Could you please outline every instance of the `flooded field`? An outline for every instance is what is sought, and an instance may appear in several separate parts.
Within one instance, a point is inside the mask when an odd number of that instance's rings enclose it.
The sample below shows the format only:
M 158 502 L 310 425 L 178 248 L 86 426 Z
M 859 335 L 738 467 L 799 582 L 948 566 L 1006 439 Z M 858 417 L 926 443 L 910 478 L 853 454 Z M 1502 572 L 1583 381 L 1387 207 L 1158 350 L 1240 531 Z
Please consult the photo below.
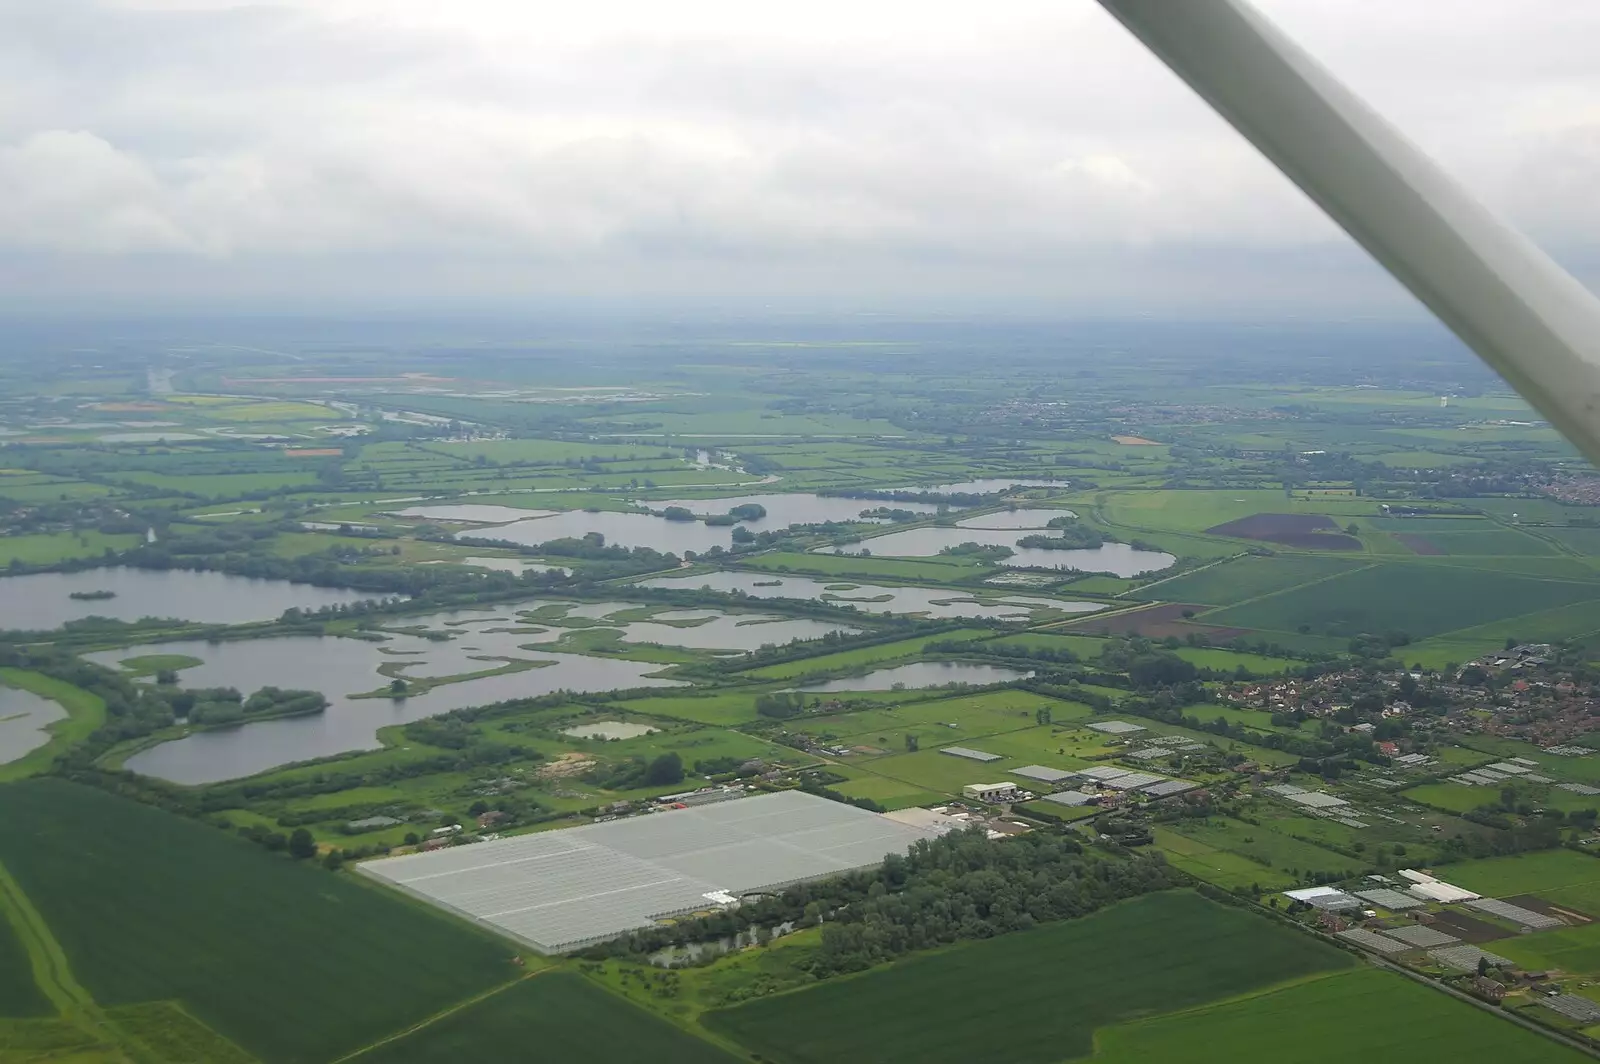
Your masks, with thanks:
M 276 619 L 289 608 L 310 609 L 377 598 L 372 593 L 210 572 L 109 567 L 69 573 L 48 573 L 0 578 L 0 629 L 44 630 L 56 628 L 69 621 L 95 616 L 134 622 L 145 617 L 174 618 L 199 623 L 232 624 Z M 75 600 L 71 594 L 88 595 L 110 591 L 111 597 Z
M 983 601 L 963 590 L 881 586 L 801 577 L 725 571 L 686 577 L 661 577 L 640 582 L 643 587 L 706 589 L 723 592 L 741 592 L 755 598 L 815 599 L 854 607 L 868 613 L 912 614 L 936 618 L 989 618 L 1026 621 L 1041 610 L 1070 614 L 1089 613 L 1104 607 L 1099 603 L 1017 595 L 997 590 L 982 593 Z

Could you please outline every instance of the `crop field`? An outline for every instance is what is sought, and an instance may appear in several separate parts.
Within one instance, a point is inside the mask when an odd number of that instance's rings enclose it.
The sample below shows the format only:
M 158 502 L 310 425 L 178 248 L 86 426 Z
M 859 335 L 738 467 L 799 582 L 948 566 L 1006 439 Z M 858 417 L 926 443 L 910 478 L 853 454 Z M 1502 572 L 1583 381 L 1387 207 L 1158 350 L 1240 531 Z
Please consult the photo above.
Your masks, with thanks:
M 1508 528 L 1489 528 L 1473 531 L 1423 533 L 1417 538 L 1436 547 L 1437 551 L 1418 550 L 1417 553 L 1441 553 L 1447 555 L 1505 556 L 1544 555 L 1554 553 L 1552 546 L 1540 539 L 1517 530 Z
M 1511 856 L 1464 861 L 1451 864 L 1439 870 L 1439 875 L 1450 882 L 1489 897 L 1503 898 L 1524 894 L 1536 894 L 1542 897 L 1551 897 L 1556 894 L 1600 896 L 1600 859 L 1564 849 L 1558 849 Z M 1579 906 L 1585 912 L 1600 917 L 1600 907 Z
M 869 1061 L 885 1064 L 940 1064 L 990 1059 L 1019 1064 L 1049 1064 L 1090 1053 L 1096 1030 L 1153 1011 L 1189 1008 L 1277 984 L 1347 967 L 1352 962 L 1338 950 L 1240 911 L 1220 906 L 1187 892 L 1171 892 L 1135 899 L 1081 919 L 910 958 L 892 967 L 703 1015 L 705 1026 L 780 1064 Z
M 177 998 L 197 1018 L 270 1064 L 328 1059 L 388 1034 L 425 1014 L 506 980 L 514 973 L 509 948 L 390 894 L 289 861 L 204 825 L 60 780 L 36 780 L 0 786 L 0 859 L 50 926 L 79 980 L 105 1007 Z
M 1520 935 L 1497 942 L 1495 950 L 1529 970 L 1559 969 L 1570 973 L 1592 975 L 1600 973 L 1600 922 L 1558 930 L 1539 931 L 1528 935 Z
M 1417 1059 L 1418 1046 L 1424 1046 L 1427 1059 L 1502 1062 L 1506 1064 L 1577 1064 L 1589 1057 L 1388 971 L 1365 970 L 1341 973 L 1234 1000 L 1101 1030 L 1091 1064 L 1232 1064 L 1239 1061 L 1292 1061 L 1296 1064 L 1345 1064 L 1358 1060 L 1374 1064 L 1402 1064 Z
M 48 1016 L 54 1015 L 56 1010 L 36 984 L 29 954 L 8 918 L 9 912 L 0 911 L 0 1017 L 10 1018 Z
M 1186 822 L 1172 828 L 1171 832 L 1200 847 L 1240 855 L 1276 873 L 1279 881 L 1286 877 L 1291 881 L 1297 881 L 1313 873 L 1324 873 L 1341 877 L 1358 872 L 1363 862 L 1277 832 L 1267 823 L 1257 825 L 1213 816 L 1204 822 Z M 1194 858 L 1204 850 L 1185 854 Z M 1223 875 L 1232 871 L 1223 863 Z M 1169 839 L 1170 845 L 1181 845 Z
M 610 1064 L 617 1061 L 648 1059 L 653 1064 L 730 1064 L 737 1058 L 707 1041 L 694 1036 L 596 986 L 573 972 L 553 972 L 528 978 L 399 1039 L 381 1045 L 358 1058 L 371 1064 L 454 1064 L 466 1061 L 502 1061 L 533 1059 L 575 1064 Z
M 1433 566 L 1387 563 L 1353 571 L 1308 587 L 1298 588 L 1205 614 L 1200 619 L 1203 623 L 1247 629 L 1292 632 L 1304 624 L 1315 632 L 1333 635 L 1401 631 L 1418 638 L 1533 613 L 1593 598 L 1597 588 L 1592 584 L 1539 579 L 1482 571 L 1469 580 Z
M 1266 541 L 1303 549 L 1342 551 L 1361 550 L 1361 541 L 1355 537 L 1342 533 L 1334 520 L 1323 514 L 1308 514 L 1258 513 L 1206 529 L 1208 535 Z

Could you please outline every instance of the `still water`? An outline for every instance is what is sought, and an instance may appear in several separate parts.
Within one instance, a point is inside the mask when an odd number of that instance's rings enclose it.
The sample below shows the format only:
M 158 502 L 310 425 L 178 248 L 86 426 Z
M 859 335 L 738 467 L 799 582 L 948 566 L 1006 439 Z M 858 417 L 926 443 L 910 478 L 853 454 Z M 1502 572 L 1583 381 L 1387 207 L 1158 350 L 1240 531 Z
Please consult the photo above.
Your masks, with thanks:
M 900 557 L 934 557 L 943 549 L 971 542 L 1012 547 L 1015 553 L 999 564 L 1014 567 L 1065 568 L 1093 572 L 1108 572 L 1120 577 L 1129 577 L 1170 567 L 1176 559 L 1168 553 L 1138 550 L 1125 543 L 1107 543 L 1096 549 L 1074 550 L 1052 550 L 1016 546 L 1017 540 L 1031 533 L 1026 530 L 969 528 L 927 527 L 907 530 L 824 550 L 835 554 L 858 554 L 866 548 L 875 556 Z
M 491 504 L 442 504 L 414 506 L 394 512 L 394 516 L 432 520 L 500 524 L 553 515 L 556 511 L 531 509 Z
M 49 724 L 66 718 L 67 714 L 60 704 L 27 691 L 0 685 L 0 763 L 12 762 L 48 742 L 51 736 L 45 729 Z
M 1077 516 L 1073 511 L 1065 509 L 1039 508 L 1020 508 L 1013 510 L 1001 511 L 967 518 L 957 522 L 957 527 L 984 529 L 1012 529 L 1045 530 L 1052 519 Z
M 48 630 L 69 621 L 94 616 L 133 621 L 149 616 L 204 623 L 231 624 L 277 619 L 288 608 L 310 609 L 377 598 L 373 593 L 209 572 L 111 567 L 68 573 L 49 573 L 0 578 L 0 629 Z M 71 592 L 86 593 L 104 590 L 114 592 L 114 598 L 87 600 L 70 599 Z
M 766 517 L 744 522 L 753 532 L 781 528 L 797 524 L 857 521 L 864 510 L 887 507 L 919 513 L 935 514 L 938 506 L 924 503 L 907 503 L 836 497 L 802 493 L 768 493 L 720 498 L 639 501 L 639 505 L 659 510 L 672 506 L 684 507 L 699 516 L 727 513 L 734 506 L 753 504 L 763 506 L 767 512 Z
M 985 494 L 1006 491 L 1012 488 L 1052 487 L 1064 490 L 1069 486 L 1067 481 L 1058 480 L 1021 478 L 989 478 L 937 485 L 909 487 L 902 490 L 952 494 L 960 493 Z
M 684 628 L 661 621 L 611 621 L 609 614 L 640 608 L 640 603 L 560 603 L 532 600 L 492 610 L 443 612 L 395 621 L 383 642 L 333 637 L 283 637 L 235 642 L 180 641 L 85 655 L 87 659 L 114 669 L 122 659 L 150 654 L 181 654 L 204 662 L 180 672 L 184 687 L 233 686 L 246 694 L 270 685 L 320 690 L 331 702 L 325 713 L 196 733 L 146 750 L 127 760 L 128 769 L 187 785 L 250 775 L 293 762 L 377 747 L 377 729 L 471 706 L 565 690 L 584 692 L 681 684 L 653 675 L 667 666 L 547 650 L 569 632 L 598 628 L 620 630 L 622 641 L 735 651 L 852 629 L 828 622 L 695 610 Z M 386 688 L 391 680 L 379 668 L 413 679 L 435 679 L 491 670 L 513 660 L 542 663 L 531 669 L 445 684 L 401 700 L 349 697 Z M 519 612 L 553 607 L 565 617 L 589 622 L 578 629 L 538 623 Z M 661 615 L 670 620 L 687 610 Z
M 861 676 L 840 678 L 799 686 L 794 690 L 815 692 L 885 691 L 899 685 L 909 688 L 931 688 L 953 683 L 980 685 L 999 683 L 1031 677 L 1033 672 L 998 666 L 951 662 L 919 662 L 875 671 Z
M 755 598 L 815 599 L 854 607 L 868 613 L 913 614 L 936 618 L 987 618 L 1027 621 L 1035 611 L 1050 610 L 1069 614 L 1093 612 L 1103 607 L 1098 603 L 1016 595 L 997 590 L 988 593 L 991 604 L 981 603 L 968 591 L 914 587 L 891 587 L 799 577 L 725 571 L 679 578 L 663 577 L 641 581 L 641 586 L 661 588 L 706 589 L 723 592 L 741 591 Z

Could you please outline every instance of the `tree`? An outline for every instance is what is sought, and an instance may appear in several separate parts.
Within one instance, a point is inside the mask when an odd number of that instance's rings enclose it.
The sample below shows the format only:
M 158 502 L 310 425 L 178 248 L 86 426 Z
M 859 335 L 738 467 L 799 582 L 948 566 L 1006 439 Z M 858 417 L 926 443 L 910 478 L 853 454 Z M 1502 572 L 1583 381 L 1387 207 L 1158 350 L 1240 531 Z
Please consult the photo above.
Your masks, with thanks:
M 289 854 L 297 859 L 306 859 L 316 856 L 317 848 L 314 838 L 309 830 L 303 826 L 295 830 L 289 838 L 288 845 Z
M 904 742 L 907 752 L 917 752 L 919 749 L 919 739 L 917 735 L 907 733 L 904 738 Z
M 1483 977 L 1487 976 L 1490 967 L 1486 956 L 1480 955 L 1477 965 L 1477 972 L 1478 976 Z
M 645 783 L 650 786 L 670 785 L 679 783 L 686 777 L 681 757 L 677 752 L 667 752 L 651 761 L 646 772 Z
M 408 693 L 408 684 L 406 680 L 402 678 L 394 678 L 389 685 L 389 691 L 392 698 L 404 698 Z

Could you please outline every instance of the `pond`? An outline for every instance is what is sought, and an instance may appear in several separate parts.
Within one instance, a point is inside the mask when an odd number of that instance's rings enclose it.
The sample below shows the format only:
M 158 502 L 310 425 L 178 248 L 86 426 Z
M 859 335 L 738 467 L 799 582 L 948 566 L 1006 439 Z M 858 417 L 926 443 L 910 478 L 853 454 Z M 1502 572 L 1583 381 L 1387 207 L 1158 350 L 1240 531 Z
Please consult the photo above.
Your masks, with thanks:
M 728 593 L 739 591 L 755 598 L 781 598 L 822 600 L 872 613 L 918 614 L 934 618 L 990 618 L 1027 621 L 1036 610 L 1052 610 L 1067 614 L 1086 613 L 1103 608 L 1103 604 L 1020 595 L 998 590 L 985 592 L 989 605 L 976 600 L 971 591 L 914 587 L 892 587 L 804 577 L 723 571 L 687 577 L 662 577 L 641 581 L 641 586 L 663 588 L 706 589 Z
M 607 544 L 630 548 L 649 547 L 661 552 L 681 555 L 686 551 L 702 553 L 717 545 L 729 550 L 732 546 L 732 526 L 710 527 L 699 521 L 671 521 L 649 514 L 614 512 L 567 511 L 556 515 L 460 532 L 457 537 L 502 540 L 525 545 L 534 545 L 562 538 L 581 538 L 592 531 L 603 535 Z
M 211 572 L 110 567 L 67 573 L 48 573 L 0 578 L 0 629 L 43 630 L 57 628 L 68 621 L 96 616 L 132 622 L 145 617 L 177 618 L 198 623 L 231 624 L 277 619 L 288 608 L 308 609 L 380 598 L 372 593 Z M 87 600 L 68 597 L 73 593 L 89 594 L 102 591 L 112 592 L 114 597 Z
M 130 770 L 184 784 L 198 784 L 251 775 L 289 763 L 377 747 L 377 729 L 462 708 L 565 690 L 584 692 L 682 684 L 656 675 L 665 665 L 547 650 L 569 632 L 600 628 L 620 630 L 624 642 L 653 642 L 715 650 L 745 650 L 852 629 L 828 622 L 697 610 L 685 628 L 660 621 L 608 622 L 606 614 L 642 608 L 639 603 L 562 603 L 531 599 L 492 610 L 444 612 L 396 620 L 382 642 L 335 637 L 291 636 L 231 642 L 177 641 L 84 655 L 89 660 L 115 669 L 125 658 L 169 654 L 191 656 L 203 663 L 180 671 L 180 684 L 189 688 L 231 686 L 246 694 L 268 685 L 320 690 L 331 703 L 325 712 L 312 716 L 248 723 L 231 728 L 200 732 L 141 751 L 125 763 Z M 394 676 L 415 680 L 440 679 L 497 669 L 509 662 L 534 662 L 537 667 L 443 684 L 400 700 L 350 697 L 383 689 Z M 519 611 L 551 608 L 567 618 L 581 612 L 589 625 L 574 629 L 527 620 Z
M 415 506 L 392 512 L 392 516 L 438 521 L 467 522 L 489 524 L 503 524 L 528 519 L 550 516 L 558 511 L 534 509 L 488 504 L 442 504 Z
M 901 685 L 907 688 L 932 688 L 954 683 L 977 685 L 993 684 L 1028 678 L 1034 675 L 1033 671 L 988 665 L 952 662 L 920 662 L 874 671 L 862 676 L 838 678 L 799 686 L 793 690 L 812 692 L 885 691 Z
M 51 739 L 46 727 L 53 722 L 65 719 L 67 715 L 63 707 L 54 701 L 24 690 L 0 685 L 0 763 L 9 763 L 46 744 Z
M 1130 577 L 1171 567 L 1176 558 L 1168 553 L 1139 550 L 1125 543 L 1106 543 L 1097 549 L 1063 550 L 1018 547 L 1017 540 L 1031 533 L 1025 530 L 1013 530 L 949 527 L 926 527 L 906 530 L 823 550 L 834 554 L 859 554 L 866 548 L 874 556 L 897 557 L 934 557 L 943 549 L 971 542 L 1011 547 L 1015 553 L 999 563 L 1011 567 L 1065 568 L 1091 572 L 1107 572 L 1120 577 Z
M 529 572 L 545 572 L 556 571 L 570 575 L 570 568 L 509 557 L 466 557 L 459 560 L 459 564 L 474 567 L 517 574 Z
M 577 725 L 562 730 L 562 734 L 582 738 L 606 740 L 623 740 L 655 733 L 660 729 L 644 724 L 608 720 Z
M 719 498 L 663 500 L 640 500 L 637 504 L 657 511 L 673 506 L 682 507 L 701 517 L 724 514 L 736 506 L 752 504 L 764 507 L 768 514 L 763 518 L 741 522 L 753 531 L 773 530 L 799 524 L 858 521 L 862 511 L 882 507 L 901 509 L 917 513 L 936 514 L 939 508 L 934 504 L 893 502 L 865 499 L 855 499 L 803 493 L 767 493 Z

